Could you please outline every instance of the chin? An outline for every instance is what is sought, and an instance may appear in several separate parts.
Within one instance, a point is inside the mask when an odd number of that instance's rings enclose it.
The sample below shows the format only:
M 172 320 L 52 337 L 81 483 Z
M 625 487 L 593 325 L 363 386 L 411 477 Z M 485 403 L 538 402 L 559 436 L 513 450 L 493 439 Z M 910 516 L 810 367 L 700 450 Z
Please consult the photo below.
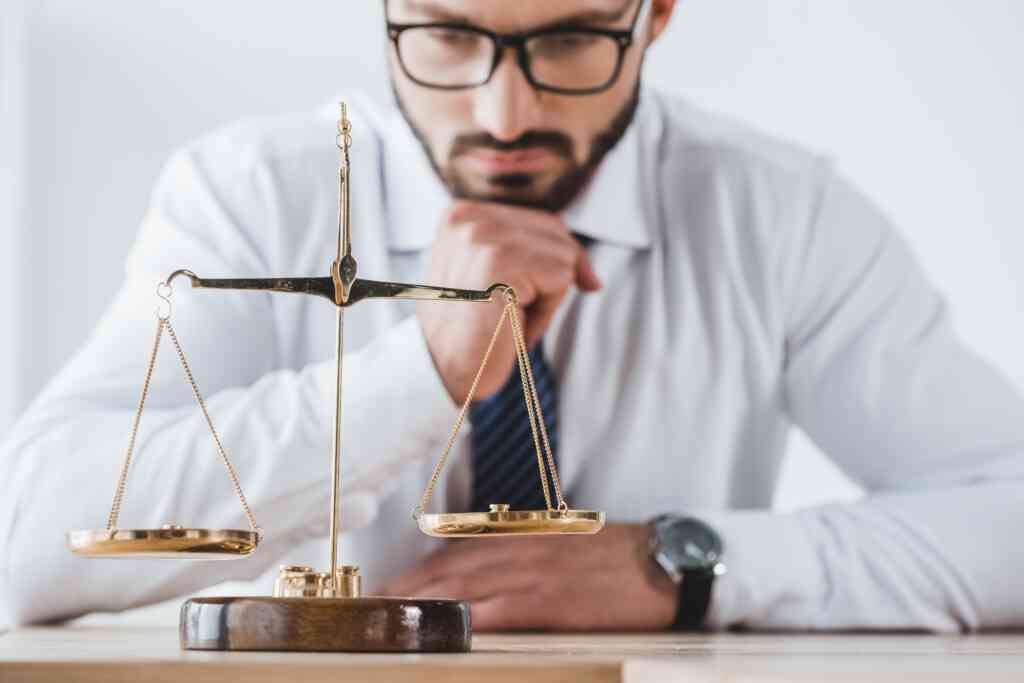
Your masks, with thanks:
M 489 187 L 488 189 L 472 195 L 471 198 L 485 201 L 524 206 L 544 209 L 547 204 L 545 196 L 532 191 L 516 190 L 498 187 Z
M 455 195 L 488 201 L 536 206 L 543 206 L 552 183 L 546 178 L 547 174 L 506 174 L 508 175 L 486 177 L 482 176 L 457 178 L 452 186 Z

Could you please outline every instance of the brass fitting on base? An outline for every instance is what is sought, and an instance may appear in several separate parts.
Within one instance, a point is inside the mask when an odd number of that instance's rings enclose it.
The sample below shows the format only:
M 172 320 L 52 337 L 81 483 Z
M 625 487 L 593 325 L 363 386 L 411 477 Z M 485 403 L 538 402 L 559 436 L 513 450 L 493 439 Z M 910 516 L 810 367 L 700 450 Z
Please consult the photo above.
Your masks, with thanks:
M 361 577 L 358 566 L 350 565 L 342 565 L 337 568 L 332 594 L 333 593 L 332 597 L 345 598 L 353 598 L 360 597 L 361 593 Z
M 309 566 L 285 565 L 280 568 L 279 576 L 274 582 L 273 597 L 284 598 L 294 597 L 301 598 L 355 598 L 361 596 L 361 577 L 358 566 L 350 565 L 342 565 L 338 567 L 334 583 L 330 581 L 328 573 L 315 571 Z

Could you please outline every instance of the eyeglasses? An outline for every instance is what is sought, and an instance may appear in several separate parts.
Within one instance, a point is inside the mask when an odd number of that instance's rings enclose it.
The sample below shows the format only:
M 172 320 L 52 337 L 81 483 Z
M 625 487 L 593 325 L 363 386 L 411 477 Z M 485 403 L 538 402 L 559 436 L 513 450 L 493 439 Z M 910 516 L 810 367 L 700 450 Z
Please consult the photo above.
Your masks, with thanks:
M 421 86 L 445 90 L 459 90 L 477 87 L 487 83 L 499 66 L 506 48 L 515 48 L 519 67 L 535 89 L 570 95 L 594 94 L 610 88 L 620 73 L 625 51 L 633 44 L 635 31 L 650 0 L 640 0 L 629 30 L 615 30 L 581 26 L 554 26 L 526 32 L 501 34 L 467 24 L 440 22 L 412 24 L 387 22 L 388 35 L 395 47 L 400 66 L 407 77 Z

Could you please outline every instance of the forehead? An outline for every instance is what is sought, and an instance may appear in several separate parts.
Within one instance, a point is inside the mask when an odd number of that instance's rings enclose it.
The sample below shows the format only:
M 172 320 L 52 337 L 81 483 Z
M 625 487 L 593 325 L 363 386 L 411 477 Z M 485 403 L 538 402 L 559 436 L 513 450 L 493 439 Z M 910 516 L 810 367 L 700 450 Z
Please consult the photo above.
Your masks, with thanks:
M 629 10 L 634 7 L 636 0 L 387 0 L 389 19 L 400 22 L 433 21 L 447 21 L 464 22 L 486 27 L 496 31 L 521 31 L 540 26 L 561 23 L 578 23 L 592 25 L 605 25 L 620 24 L 630 18 Z

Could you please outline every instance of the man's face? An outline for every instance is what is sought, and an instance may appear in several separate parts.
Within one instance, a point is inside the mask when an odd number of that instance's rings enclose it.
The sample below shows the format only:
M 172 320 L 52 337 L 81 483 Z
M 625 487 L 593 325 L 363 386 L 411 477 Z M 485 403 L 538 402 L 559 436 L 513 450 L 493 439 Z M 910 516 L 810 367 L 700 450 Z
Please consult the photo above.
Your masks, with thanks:
M 463 90 L 436 90 L 413 82 L 402 69 L 393 43 L 389 58 L 392 81 L 402 111 L 419 138 L 438 174 L 455 196 L 534 206 L 560 211 L 578 194 L 605 153 L 615 144 L 628 127 L 636 106 L 642 56 L 653 32 L 650 11 L 638 24 L 633 45 L 625 51 L 619 76 L 607 90 L 589 95 L 568 95 L 537 90 L 527 80 L 518 63 L 514 49 L 506 49 L 497 68 L 487 83 Z M 439 22 L 467 24 L 499 33 L 519 33 L 556 25 L 583 26 L 628 31 L 642 0 L 389 0 L 386 5 L 389 21 L 400 24 Z M 407 62 L 412 56 L 403 50 Z

